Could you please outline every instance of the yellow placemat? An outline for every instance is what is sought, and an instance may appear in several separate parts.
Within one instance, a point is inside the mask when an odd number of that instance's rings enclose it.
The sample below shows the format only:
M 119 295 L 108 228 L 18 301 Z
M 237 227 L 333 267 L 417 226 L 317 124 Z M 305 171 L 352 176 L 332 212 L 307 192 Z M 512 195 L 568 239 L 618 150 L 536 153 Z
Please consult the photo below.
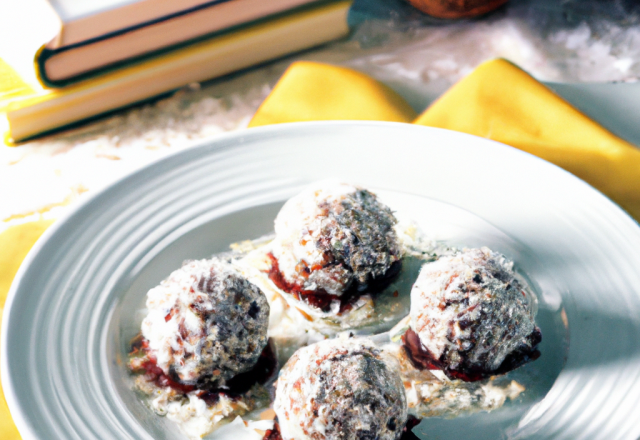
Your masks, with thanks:
M 21 263 L 37 240 L 51 224 L 53 220 L 41 220 L 22 224 L 11 227 L 4 231 L 0 236 L 0 313 L 2 310 L 12 281 Z M 0 439 L 5 440 L 16 440 L 21 438 L 13 422 L 6 403 L 2 390 L 0 388 Z
M 34 93 L 34 89 L 25 82 L 22 79 L 6 62 L 0 59 L 0 112 L 13 99 L 17 97 L 29 95 Z

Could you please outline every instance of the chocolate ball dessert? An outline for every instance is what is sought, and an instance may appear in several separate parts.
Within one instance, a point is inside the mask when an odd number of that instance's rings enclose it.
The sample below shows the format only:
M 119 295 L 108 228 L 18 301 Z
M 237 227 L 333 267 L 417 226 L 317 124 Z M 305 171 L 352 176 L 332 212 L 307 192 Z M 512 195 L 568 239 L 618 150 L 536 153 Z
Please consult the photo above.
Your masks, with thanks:
M 281 370 L 277 385 L 274 407 L 279 423 L 283 440 L 364 440 L 368 439 L 395 440 L 401 437 L 407 418 L 407 403 L 397 361 L 366 340 L 360 338 L 327 340 L 299 349 Z
M 190 261 L 148 292 L 146 306 L 149 311 L 142 324 L 142 337 L 146 340 L 147 354 L 168 377 L 183 384 L 220 386 L 233 377 L 249 370 L 255 365 L 267 343 L 269 308 L 266 297 L 258 288 L 243 277 L 229 264 L 219 259 Z
M 333 301 L 340 302 L 342 297 L 359 292 L 380 290 L 400 271 L 402 252 L 394 227 L 397 221 L 389 208 L 378 201 L 375 195 L 368 190 L 342 183 L 327 181 L 306 190 L 288 200 L 279 213 L 275 221 L 276 238 L 271 253 L 273 268 L 270 277 L 279 288 L 320 309 L 328 311 Z
M 424 265 L 411 291 L 411 327 L 404 336 L 405 347 L 414 361 L 426 368 L 443 370 L 449 377 L 472 381 L 511 370 L 538 356 L 536 348 L 541 340 L 541 333 L 535 322 L 536 300 L 534 296 L 518 278 L 513 270 L 513 263 L 504 256 L 487 248 L 464 250 Z

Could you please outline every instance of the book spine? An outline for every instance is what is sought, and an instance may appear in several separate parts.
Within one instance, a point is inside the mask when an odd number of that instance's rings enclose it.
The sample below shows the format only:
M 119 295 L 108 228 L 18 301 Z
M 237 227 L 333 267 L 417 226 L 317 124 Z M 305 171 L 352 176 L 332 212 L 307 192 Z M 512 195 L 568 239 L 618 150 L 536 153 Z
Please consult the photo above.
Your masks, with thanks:
M 143 29 L 147 27 L 162 23 L 172 19 L 185 16 L 206 9 L 212 8 L 233 0 L 216 0 L 185 11 L 127 28 L 79 43 L 54 49 L 43 47 L 36 55 L 35 62 L 36 74 L 43 87 L 59 88 L 90 79 L 108 72 L 116 70 L 135 62 L 151 58 L 172 51 L 178 50 L 201 41 L 240 31 L 244 28 L 266 22 L 273 19 L 314 9 L 320 6 L 336 3 L 341 0 L 312 0 L 307 4 L 285 11 L 273 13 L 267 16 L 229 27 L 170 45 L 149 51 L 137 56 L 108 64 L 108 65 L 72 76 L 60 79 L 51 78 L 47 72 L 47 61 L 60 54 L 82 47 L 86 47 L 96 43 Z

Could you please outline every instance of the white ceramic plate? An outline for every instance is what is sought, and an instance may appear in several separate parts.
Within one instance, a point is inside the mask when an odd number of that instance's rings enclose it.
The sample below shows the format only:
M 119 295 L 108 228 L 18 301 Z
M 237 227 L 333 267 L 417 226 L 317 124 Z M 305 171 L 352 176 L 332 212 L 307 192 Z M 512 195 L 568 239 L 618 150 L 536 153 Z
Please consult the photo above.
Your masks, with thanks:
M 202 258 L 226 249 L 229 243 L 270 233 L 277 208 L 307 182 L 335 176 L 378 190 L 384 199 L 445 239 L 471 245 L 486 244 L 506 253 L 531 280 L 542 301 L 538 321 L 543 331 L 542 358 L 513 373 L 528 385 L 524 395 L 499 410 L 455 419 L 427 419 L 415 431 L 423 438 L 607 438 L 637 439 L 640 435 L 640 227 L 619 208 L 588 185 L 551 164 L 497 143 L 450 131 L 393 123 L 334 122 L 278 125 L 240 132 L 174 155 L 134 173 L 93 197 L 49 230 L 24 261 L 7 301 L 2 332 L 2 383 L 14 419 L 24 438 L 92 439 L 180 438 L 174 427 L 145 407 L 130 389 L 123 362 L 129 337 L 137 332 L 136 311 L 143 304 L 145 292 L 188 258 Z

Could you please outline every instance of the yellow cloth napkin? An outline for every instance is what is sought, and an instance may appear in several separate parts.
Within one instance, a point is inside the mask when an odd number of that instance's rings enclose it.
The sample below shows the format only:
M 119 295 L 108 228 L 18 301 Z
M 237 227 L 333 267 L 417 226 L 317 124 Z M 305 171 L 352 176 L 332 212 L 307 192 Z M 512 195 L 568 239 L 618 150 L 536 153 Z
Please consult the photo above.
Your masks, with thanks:
M 399 122 L 410 122 L 417 116 L 415 111 L 398 95 L 393 90 L 362 73 L 353 70 L 320 63 L 301 61 L 291 65 L 262 104 L 248 126 L 257 126 L 288 122 L 328 120 L 377 120 Z
M 298 62 L 291 65 L 252 119 L 250 127 L 286 122 L 321 120 L 377 120 L 413 123 L 456 130 L 496 140 L 528 152 L 554 163 L 580 177 L 613 199 L 636 218 L 640 219 L 640 180 L 640 152 L 632 145 L 614 135 L 578 111 L 519 68 L 504 60 L 499 59 L 484 63 L 471 74 L 453 87 L 418 117 L 412 108 L 396 93 L 368 76 L 350 69 L 312 62 Z M 51 221 L 39 221 L 10 228 L 0 235 L 0 305 L 4 303 L 9 286 L 20 263 L 36 240 L 49 225 Z M 2 397 L 0 396 L 0 439 L 19 439 Z

